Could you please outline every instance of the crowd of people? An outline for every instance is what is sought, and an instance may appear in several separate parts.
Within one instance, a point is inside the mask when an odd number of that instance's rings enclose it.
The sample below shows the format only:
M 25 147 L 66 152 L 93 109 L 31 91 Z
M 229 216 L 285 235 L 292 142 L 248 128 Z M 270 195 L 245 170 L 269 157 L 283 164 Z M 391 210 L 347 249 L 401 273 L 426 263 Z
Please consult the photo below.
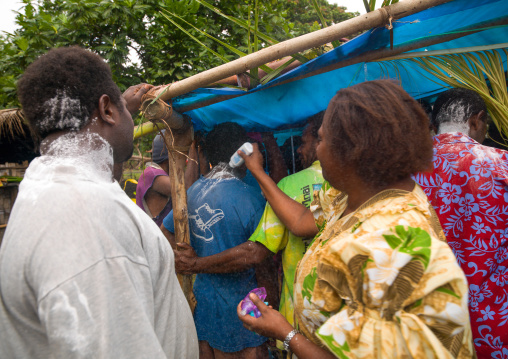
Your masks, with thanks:
M 325 111 L 307 119 L 298 150 L 302 170 L 290 175 L 272 135 L 250 135 L 237 123 L 220 123 L 205 138 L 190 145 L 184 183 L 187 190 L 190 244 L 177 243 L 172 205 L 169 152 L 161 133 L 153 141 L 152 160 L 138 181 L 135 205 L 115 181 L 115 171 L 132 155 L 133 115 L 139 108 L 142 96 L 152 87 L 142 83 L 121 94 L 104 59 L 82 48 L 54 48 L 29 66 L 18 84 L 18 95 L 32 130 L 40 137 L 41 156 L 32 161 L 23 180 L 0 250 L 0 357 L 5 358 L 270 358 L 508 358 L 508 334 L 501 329 L 508 319 L 508 226 L 508 151 L 482 145 L 490 119 L 483 99 L 472 90 L 454 89 L 443 92 L 433 104 L 431 120 L 420 104 L 392 80 L 369 81 L 337 91 Z M 193 287 L 197 307 L 191 312 L 175 274 L 196 275 Z M 233 168 L 227 162 L 244 142 L 254 142 L 251 156 L 239 151 L 245 165 Z M 258 308 L 261 316 L 246 314 L 241 307 L 246 295 Z M 259 287 L 267 288 L 267 300 L 248 292 Z M 175 156 L 183 168 L 186 156 Z

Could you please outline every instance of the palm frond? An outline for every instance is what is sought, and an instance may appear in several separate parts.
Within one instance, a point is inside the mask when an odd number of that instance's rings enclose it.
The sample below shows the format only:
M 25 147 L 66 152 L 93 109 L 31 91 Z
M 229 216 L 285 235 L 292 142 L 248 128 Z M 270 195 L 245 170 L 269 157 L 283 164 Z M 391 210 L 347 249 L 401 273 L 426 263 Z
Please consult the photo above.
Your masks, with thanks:
M 26 135 L 25 131 L 23 127 L 24 121 L 24 116 L 21 109 L 17 108 L 9 109 L 0 110 L 0 137 L 9 137 L 13 139 L 17 136 L 25 137 Z
M 275 69 L 270 73 L 269 73 L 266 75 L 260 80 L 261 84 L 265 84 L 281 74 L 283 70 L 287 68 L 290 64 L 292 64 L 295 60 L 296 59 L 292 58 L 290 60 L 286 62 L 282 65 Z
M 253 29 L 247 22 L 225 14 L 219 9 L 215 7 L 207 2 L 203 0 L 195 0 L 200 4 L 206 7 L 217 14 L 229 20 L 248 31 L 252 31 L 256 36 L 270 44 L 277 44 L 279 41 L 261 32 L 257 31 L 257 29 Z M 305 62 L 310 61 L 302 55 L 297 53 L 297 54 L 290 55 L 295 58 L 302 63 L 307 63 Z
M 441 82 L 450 87 L 456 87 L 469 89 L 478 93 L 484 100 L 491 118 L 501 134 L 503 140 L 508 139 L 508 95 L 506 77 L 504 69 L 503 58 L 500 52 L 504 53 L 505 57 L 508 56 L 508 52 L 505 48 L 498 50 L 493 50 L 435 56 L 429 56 L 405 60 L 416 63 L 422 69 L 430 75 L 428 78 L 436 82 Z
M 181 17 L 167 10 L 163 9 L 163 11 L 172 16 L 178 19 L 186 24 L 205 36 L 213 40 L 231 51 L 237 55 L 241 57 L 246 56 L 247 54 L 228 44 L 220 40 L 213 36 L 198 28 Z M 272 71 L 272 69 L 265 65 L 259 66 L 267 73 Z M 197 39 L 191 35 L 185 30 L 183 30 L 181 26 L 175 25 L 194 40 L 197 41 Z M 213 53 L 213 51 L 207 47 L 202 42 L 198 41 L 204 48 Z M 163 14 L 162 15 L 166 18 L 174 24 L 176 24 L 173 21 L 169 20 L 169 18 Z M 221 58 L 223 61 L 225 60 Z
M 226 58 L 208 47 L 202 42 L 185 29 L 170 17 L 160 11 L 161 15 L 164 17 L 174 25 L 177 27 L 192 39 L 202 46 L 205 49 L 213 54 L 224 62 L 226 63 L 229 62 Z
M 322 28 L 328 27 L 327 23 L 322 13 L 317 0 L 311 0 L 315 10 L 316 10 L 317 13 L 322 25 Z

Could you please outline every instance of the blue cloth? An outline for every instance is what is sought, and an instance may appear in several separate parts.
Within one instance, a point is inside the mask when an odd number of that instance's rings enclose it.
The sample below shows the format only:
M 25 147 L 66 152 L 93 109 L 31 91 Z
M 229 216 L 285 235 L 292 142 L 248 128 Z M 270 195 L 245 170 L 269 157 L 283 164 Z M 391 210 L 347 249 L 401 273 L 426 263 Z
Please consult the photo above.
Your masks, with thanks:
M 187 194 L 191 245 L 200 257 L 213 255 L 246 242 L 255 229 L 264 210 L 265 202 L 260 192 L 237 179 L 210 179 L 202 177 L 189 188 Z M 194 284 L 194 292 L 197 302 L 194 318 L 199 340 L 207 341 L 211 347 L 226 352 L 234 352 L 247 348 L 261 345 L 266 339 L 244 328 L 237 315 L 237 305 L 251 290 L 257 287 L 254 268 L 246 271 L 227 274 L 198 274 Z M 174 234 L 173 211 L 162 221 L 166 229 Z
M 249 131 L 270 131 L 300 125 L 310 116 L 326 108 L 330 100 L 338 90 L 366 81 L 389 78 L 398 80 L 406 91 L 415 98 L 430 98 L 447 89 L 443 84 L 410 62 L 399 60 L 394 61 L 390 60 L 358 63 L 292 82 L 285 82 L 374 51 L 390 48 L 390 31 L 383 26 L 368 31 L 346 43 L 265 84 L 246 92 L 241 90 L 229 88 L 210 89 L 200 88 L 172 99 L 172 103 L 176 111 L 223 96 L 237 96 L 228 100 L 184 112 L 192 118 L 195 128 L 209 131 L 218 124 L 224 122 L 237 122 Z M 505 43 L 508 36 L 508 26 L 488 28 L 490 22 L 508 18 L 508 0 L 454 0 L 397 20 L 393 22 L 393 41 L 394 53 L 400 52 L 407 53 L 405 46 L 421 40 L 459 33 L 473 29 L 480 30 L 463 37 L 415 49 L 409 52 L 424 52 L 437 50 L 462 49 L 477 46 L 497 45 Z M 506 58 L 503 51 L 497 50 L 501 55 L 506 68 Z
M 259 184 L 255 178 L 250 171 L 251 170 L 247 170 L 245 177 L 242 178 L 242 181 L 253 188 L 257 193 L 261 194 L 262 192 L 261 188 Z

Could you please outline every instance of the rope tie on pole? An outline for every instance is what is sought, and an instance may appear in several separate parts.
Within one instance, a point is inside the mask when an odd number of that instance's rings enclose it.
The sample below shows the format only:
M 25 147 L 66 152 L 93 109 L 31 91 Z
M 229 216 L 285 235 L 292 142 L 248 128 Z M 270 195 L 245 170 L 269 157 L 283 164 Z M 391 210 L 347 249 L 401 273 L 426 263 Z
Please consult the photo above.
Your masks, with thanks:
M 388 24 L 384 26 L 390 31 L 390 50 L 393 50 L 393 42 L 394 38 L 393 29 L 393 22 L 392 24 L 393 18 L 390 8 L 381 7 L 379 10 L 383 18 L 383 22 L 388 22 Z
M 165 101 L 159 97 L 172 85 L 168 85 L 166 86 L 158 86 L 152 89 L 143 96 L 142 99 L 141 111 L 146 119 L 155 123 L 155 121 L 163 121 L 172 128 L 176 130 L 183 129 L 185 126 L 184 118 L 180 114 L 173 112 L 173 108 L 170 100 Z

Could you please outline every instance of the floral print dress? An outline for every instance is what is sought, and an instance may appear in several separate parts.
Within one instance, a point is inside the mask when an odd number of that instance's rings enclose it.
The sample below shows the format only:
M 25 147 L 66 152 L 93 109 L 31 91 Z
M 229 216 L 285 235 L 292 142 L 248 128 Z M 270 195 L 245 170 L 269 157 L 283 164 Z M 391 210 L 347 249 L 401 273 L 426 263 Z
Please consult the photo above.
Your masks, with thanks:
M 325 183 L 312 208 L 321 231 L 299 264 L 295 281 L 295 317 L 303 334 L 315 343 L 328 349 L 338 358 L 470 358 L 475 356 L 473 346 L 467 306 L 467 281 L 444 237 L 434 212 L 418 184 L 413 191 L 391 190 L 380 192 L 352 213 L 340 218 L 347 205 L 347 195 L 338 192 Z
M 508 320 L 508 152 L 495 148 L 484 146 L 462 133 L 444 133 L 434 137 L 434 147 L 433 172 L 419 174 L 414 177 L 426 194 L 438 215 L 448 242 L 466 275 L 469 285 L 469 310 L 475 347 L 479 358 L 508 359 L 508 332 L 504 327 Z

